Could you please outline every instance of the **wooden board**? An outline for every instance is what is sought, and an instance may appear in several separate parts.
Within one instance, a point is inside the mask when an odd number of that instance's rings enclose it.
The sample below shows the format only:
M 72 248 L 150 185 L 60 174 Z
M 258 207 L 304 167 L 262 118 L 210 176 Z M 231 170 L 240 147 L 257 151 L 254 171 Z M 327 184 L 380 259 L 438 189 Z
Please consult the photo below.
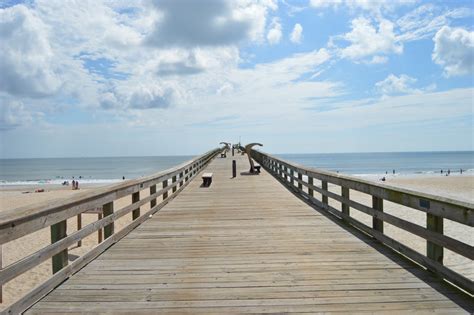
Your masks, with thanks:
M 180 194 L 160 211 L 66 281 L 28 310 L 27 314 L 56 313 L 157 313 L 180 314 L 281 313 L 356 312 L 383 313 L 403 313 L 410 311 L 425 313 L 468 313 L 474 310 L 472 299 L 465 297 L 426 271 L 394 253 L 367 236 L 336 223 L 297 198 L 264 170 L 258 175 L 246 175 L 249 168 L 247 157 L 241 155 L 233 157 L 237 162 L 238 176 L 232 179 L 232 159 L 215 159 L 203 172 L 213 172 L 213 186 L 200 188 L 200 180 L 195 180 Z

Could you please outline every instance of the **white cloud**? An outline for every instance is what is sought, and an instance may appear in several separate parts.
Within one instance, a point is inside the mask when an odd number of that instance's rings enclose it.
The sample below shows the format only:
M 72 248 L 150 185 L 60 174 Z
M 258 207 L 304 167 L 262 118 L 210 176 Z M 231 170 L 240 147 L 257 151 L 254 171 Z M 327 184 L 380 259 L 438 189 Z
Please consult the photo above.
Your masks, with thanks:
M 387 78 L 382 81 L 377 82 L 375 85 L 378 90 L 382 93 L 387 95 L 396 94 L 403 94 L 412 93 L 417 91 L 409 86 L 417 82 L 417 80 L 407 75 L 403 74 L 398 77 L 396 75 L 390 74 Z
M 360 17 L 351 21 L 351 31 L 339 37 L 337 37 L 349 42 L 349 46 L 342 48 L 340 52 L 342 57 L 357 60 L 368 56 L 392 53 L 400 54 L 403 50 L 403 45 L 397 41 L 394 31 L 394 27 L 393 23 L 385 19 L 381 19 L 377 29 L 372 24 L 370 20 L 366 18 Z
M 417 89 L 412 86 L 417 83 L 417 79 L 409 76 L 405 74 L 401 74 L 398 78 L 395 74 L 391 74 L 383 80 L 376 83 L 375 86 L 378 91 L 382 94 L 387 95 L 412 94 L 422 93 L 428 91 L 433 91 L 437 86 L 433 84 L 423 88 Z
M 12 95 L 18 96 L 37 97 L 43 97 L 54 94 L 58 90 L 61 85 L 61 80 L 58 74 L 57 65 L 55 61 L 55 55 L 48 39 L 48 27 L 33 13 L 26 7 L 22 5 L 18 5 L 10 8 L 0 9 L 0 89 Z
M 396 23 L 399 27 L 401 34 L 397 37 L 401 41 L 411 41 L 429 38 L 435 34 L 441 27 L 448 25 L 451 19 L 456 19 L 468 17 L 472 15 L 472 10 L 467 8 L 455 8 L 447 10 L 433 4 L 424 4 L 409 12 L 397 20 Z
M 232 1 L 213 0 L 191 1 L 163 0 L 161 1 L 153 1 L 153 7 L 159 12 L 153 30 L 146 38 L 146 42 L 156 47 L 167 47 L 174 46 L 181 47 L 214 46 L 235 44 L 247 39 L 256 40 L 260 37 L 265 25 L 267 10 L 276 10 L 276 2 L 272 1 L 251 2 L 245 1 L 236 2 Z
M 271 23 L 270 25 L 270 29 L 267 34 L 267 39 L 268 41 L 271 45 L 279 43 L 282 37 L 282 29 L 281 24 L 279 18 L 274 17 L 276 18 L 273 18 Z
M 303 28 L 300 23 L 296 23 L 294 27 L 292 33 L 291 31 L 290 38 L 291 42 L 296 43 L 301 43 L 302 37 Z
M 383 64 L 388 62 L 388 58 L 385 56 L 378 56 L 376 55 L 375 57 L 374 55 L 370 61 L 368 61 L 368 64 Z
M 452 28 L 445 26 L 438 31 L 433 39 L 435 44 L 432 58 L 435 63 L 443 67 L 445 75 L 449 77 L 454 76 L 465 75 L 474 73 L 474 32 L 470 32 L 462 28 Z
M 396 7 L 407 5 L 411 5 L 417 2 L 417 0 L 359 0 L 310 0 L 310 6 L 317 8 L 326 8 L 330 7 L 337 8 L 342 5 L 346 6 L 351 9 L 360 9 L 374 12 L 379 13 L 382 11 L 393 11 Z
M 42 114 L 37 112 L 32 111 L 27 108 L 24 103 L 16 99 L 11 98 L 7 97 L 0 97 L 0 131 L 4 131 L 16 128 L 22 125 L 29 124 L 38 119 L 42 117 Z

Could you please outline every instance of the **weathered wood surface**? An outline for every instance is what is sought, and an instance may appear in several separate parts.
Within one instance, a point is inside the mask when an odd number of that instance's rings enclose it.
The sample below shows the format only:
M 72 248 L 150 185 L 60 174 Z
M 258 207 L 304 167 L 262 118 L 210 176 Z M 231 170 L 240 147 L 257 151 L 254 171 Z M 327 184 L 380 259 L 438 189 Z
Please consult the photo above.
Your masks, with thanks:
M 142 224 L 66 281 L 28 310 L 27 314 L 60 313 L 158 313 L 181 314 L 278 313 L 358 312 L 379 313 L 404 313 L 409 312 L 455 314 L 472 312 L 474 308 L 472 300 L 462 295 L 431 274 L 389 250 L 373 239 L 332 220 L 293 195 L 263 169 L 260 175 L 238 176 L 232 179 L 231 159 L 215 159 L 204 171 L 213 173 L 213 185 L 202 189 L 200 180 L 195 180 L 179 195 L 151 218 Z M 247 157 L 235 156 L 239 173 L 249 171 Z
M 306 199 L 315 206 L 363 231 L 391 248 L 423 266 L 453 284 L 466 291 L 472 296 L 474 295 L 474 283 L 470 278 L 445 266 L 443 262 L 443 253 L 446 248 L 471 260 L 471 265 L 474 258 L 474 248 L 465 237 L 458 240 L 443 234 L 443 219 L 452 220 L 470 227 L 474 226 L 474 204 L 415 191 L 408 190 L 365 180 L 359 178 L 301 166 L 283 160 L 263 152 L 252 150 L 252 156 L 262 164 L 281 182 L 297 195 Z M 426 254 L 420 253 L 383 233 L 384 223 L 389 223 L 405 231 L 425 239 L 427 246 Z M 426 228 L 393 215 L 383 213 L 383 203 L 384 199 L 410 208 L 415 211 L 420 210 L 426 212 L 427 218 Z M 372 196 L 372 208 L 350 199 L 350 190 L 358 191 Z M 372 216 L 372 228 L 351 216 L 350 207 Z M 340 187 L 341 195 L 327 190 L 328 183 Z M 341 205 L 341 212 L 327 202 L 329 198 L 338 201 Z M 313 178 L 320 181 L 322 188 L 314 186 Z M 323 195 L 319 199 L 314 197 L 313 190 Z M 299 175 L 306 175 L 308 181 L 301 180 Z M 296 179 L 298 187 L 293 184 Z M 294 177 L 296 172 L 299 177 Z M 276 167 L 281 171 L 275 171 Z

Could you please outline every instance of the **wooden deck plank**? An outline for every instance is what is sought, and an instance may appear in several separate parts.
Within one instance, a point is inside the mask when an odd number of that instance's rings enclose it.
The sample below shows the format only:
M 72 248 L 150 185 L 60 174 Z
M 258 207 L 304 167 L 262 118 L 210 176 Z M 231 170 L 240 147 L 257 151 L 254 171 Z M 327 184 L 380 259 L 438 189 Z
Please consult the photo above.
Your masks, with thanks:
M 28 310 L 27 314 L 50 313 L 152 313 L 156 312 L 173 314 L 288 313 L 312 313 L 323 312 L 346 313 L 377 313 L 407 311 L 426 313 L 468 313 L 473 311 L 473 302 L 447 286 L 429 273 L 398 256 L 366 236 L 348 231 L 294 196 L 263 169 L 260 175 L 241 175 L 231 179 L 231 158 L 217 158 L 203 172 L 213 172 L 213 181 L 210 187 L 200 187 L 201 181 L 196 179 L 176 198 L 156 214 Z M 239 173 L 248 171 L 248 163 L 245 156 L 235 156 Z

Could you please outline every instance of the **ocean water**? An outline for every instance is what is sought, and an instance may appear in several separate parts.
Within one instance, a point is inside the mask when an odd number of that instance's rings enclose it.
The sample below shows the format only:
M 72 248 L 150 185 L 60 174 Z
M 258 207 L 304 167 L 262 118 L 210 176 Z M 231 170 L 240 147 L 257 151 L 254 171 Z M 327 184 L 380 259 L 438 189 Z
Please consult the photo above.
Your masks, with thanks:
M 192 159 L 192 156 L 157 156 L 155 157 L 109 157 L 87 158 L 43 158 L 21 159 L 0 159 L 0 186 L 17 185 L 60 184 L 65 181 L 79 180 L 80 184 L 105 184 L 121 181 L 123 176 L 127 179 L 131 179 L 149 175 L 172 167 Z
M 394 170 L 396 176 L 412 176 L 441 175 L 441 169 L 444 176 L 448 169 L 451 175 L 459 175 L 462 168 L 464 174 L 469 173 L 474 175 L 474 151 L 459 151 L 457 152 L 403 152 L 381 153 L 348 153 L 326 154 L 278 154 L 277 156 L 285 160 L 294 162 L 301 165 L 352 175 L 364 177 L 368 177 L 383 176 L 387 174 L 393 175 Z
M 0 186 L 18 185 L 59 184 L 66 180 L 78 179 L 81 184 L 106 184 L 121 181 L 123 176 L 127 179 L 137 178 L 170 168 L 193 158 L 190 156 L 158 156 L 156 157 L 112 157 L 90 158 L 52 158 L 30 159 L 0 159 Z M 387 153 L 348 153 L 326 154 L 276 154 L 281 158 L 298 164 L 341 173 L 365 177 L 373 177 L 384 176 L 386 171 L 391 177 L 394 169 L 397 176 L 415 176 L 440 175 L 441 168 L 445 172 L 449 169 L 452 175 L 458 175 L 463 168 L 463 174 L 474 174 L 474 151 L 467 152 L 409 152 Z

